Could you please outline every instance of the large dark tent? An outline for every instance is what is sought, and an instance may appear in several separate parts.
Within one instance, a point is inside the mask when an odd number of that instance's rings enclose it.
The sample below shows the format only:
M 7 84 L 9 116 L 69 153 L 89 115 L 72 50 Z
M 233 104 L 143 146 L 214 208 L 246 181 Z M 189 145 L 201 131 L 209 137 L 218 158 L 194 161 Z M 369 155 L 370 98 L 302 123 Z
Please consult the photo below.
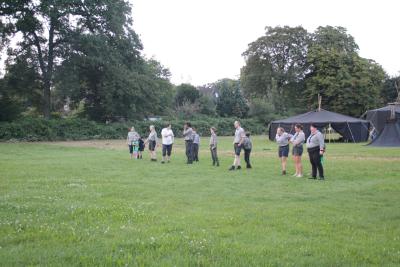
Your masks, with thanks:
M 319 129 L 330 125 L 333 129 L 341 135 L 345 141 L 356 142 L 360 142 L 367 141 L 369 136 L 369 123 L 368 121 L 355 118 L 337 113 L 321 109 L 309 112 L 284 119 L 271 122 L 269 129 L 269 139 L 274 141 L 277 128 L 282 126 L 288 133 L 294 133 L 294 127 L 298 122 L 304 126 L 304 132 L 308 138 L 310 132 L 309 128 L 311 123 L 315 123 Z
M 367 111 L 366 114 L 366 120 L 370 121 L 370 122 L 373 128 L 374 127 L 377 134 L 381 133 L 381 132 L 384 128 L 387 121 L 391 114 L 391 110 L 394 109 L 394 111 L 396 119 L 400 119 L 400 103 L 394 103 L 393 105 L 389 105 L 384 107 L 372 110 Z
M 398 101 L 389 105 L 388 107 L 389 111 L 384 118 L 383 115 L 385 113 L 379 114 L 383 117 L 380 118 L 385 122 L 383 129 L 380 130 L 378 136 L 369 144 L 372 146 L 395 147 L 400 147 L 400 112 L 395 112 L 398 111 L 400 106 Z M 382 109 L 377 109 L 380 110 Z

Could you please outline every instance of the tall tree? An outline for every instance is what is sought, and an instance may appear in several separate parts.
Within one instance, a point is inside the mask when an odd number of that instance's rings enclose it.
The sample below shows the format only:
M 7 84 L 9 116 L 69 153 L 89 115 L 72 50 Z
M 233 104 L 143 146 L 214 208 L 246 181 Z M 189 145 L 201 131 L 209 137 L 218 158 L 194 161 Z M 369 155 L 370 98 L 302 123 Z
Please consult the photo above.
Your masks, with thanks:
M 46 118 L 50 118 L 51 104 L 51 90 L 54 84 L 54 75 L 55 67 L 60 65 L 69 54 L 75 48 L 73 44 L 78 40 L 82 41 L 81 36 L 95 35 L 106 37 L 110 45 L 114 45 L 113 40 L 126 40 L 125 45 L 135 48 L 126 50 L 135 55 L 124 58 L 127 64 L 137 60 L 140 56 L 141 45 L 131 26 L 131 11 L 128 1 L 120 0 L 113 1 L 109 0 L 88 1 L 74 0 L 61 0 L 57 1 L 47 0 L 27 0 L 23 1 L 5 0 L 0 5 L 1 26 L 6 24 L 8 36 L 19 34 L 20 38 L 16 48 L 10 50 L 10 56 L 16 57 L 29 49 L 32 53 L 31 62 L 37 66 L 42 84 L 43 104 L 43 113 Z M 119 42 L 120 46 L 125 42 Z
M 309 40 L 309 36 L 306 30 L 300 26 L 296 27 L 291 27 L 287 26 L 281 27 L 266 27 L 266 31 L 265 35 L 259 38 L 254 42 L 250 44 L 248 49 L 243 54 L 247 64 L 241 69 L 241 81 L 245 94 L 250 97 L 264 97 L 273 103 L 277 111 L 283 113 L 287 111 L 289 105 L 293 105 L 298 96 L 303 89 L 302 82 L 308 69 L 306 57 Z
M 381 102 L 380 93 L 382 89 L 385 73 L 380 65 L 372 60 L 365 59 L 360 57 L 357 52 L 358 47 L 352 36 L 348 35 L 345 29 L 340 27 L 336 28 L 328 26 L 327 28 L 319 27 L 313 36 L 313 41 L 309 48 L 308 55 L 308 60 L 311 70 L 306 79 L 306 89 L 304 95 L 309 107 L 316 107 L 318 93 L 322 96 L 324 107 L 333 111 L 359 116 L 367 110 L 376 106 Z
M 246 117 L 249 109 L 247 102 L 242 93 L 240 87 L 240 82 L 236 80 L 227 79 L 223 79 L 215 83 L 216 91 L 218 94 L 216 110 L 219 115 L 223 117 L 228 117 L 232 116 L 235 117 L 242 118 Z
M 176 86 L 175 102 L 176 106 L 181 106 L 186 103 L 192 104 L 196 102 L 200 97 L 200 93 L 197 89 L 197 88 L 192 85 L 188 84 L 183 84 Z

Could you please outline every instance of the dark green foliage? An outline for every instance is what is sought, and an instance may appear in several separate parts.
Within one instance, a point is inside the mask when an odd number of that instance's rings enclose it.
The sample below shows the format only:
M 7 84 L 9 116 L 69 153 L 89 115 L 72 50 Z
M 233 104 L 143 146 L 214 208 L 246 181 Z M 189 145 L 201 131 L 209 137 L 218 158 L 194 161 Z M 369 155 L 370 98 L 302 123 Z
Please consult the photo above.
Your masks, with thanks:
M 223 79 L 215 83 L 215 90 L 218 94 L 216 109 L 219 116 L 226 117 L 231 117 L 246 118 L 249 108 L 247 102 L 242 93 L 240 87 L 240 82 L 236 80 L 227 79 Z
M 400 76 L 396 76 L 398 77 L 387 77 L 385 80 L 381 94 L 382 100 L 383 100 L 383 104 L 391 103 L 396 101 L 399 95 L 400 89 Z M 396 87 L 397 85 L 397 89 Z
M 248 49 L 244 53 L 246 64 L 241 71 L 241 80 L 244 92 L 249 97 L 261 97 L 265 98 L 274 105 L 274 109 L 280 113 L 285 113 L 292 105 L 297 106 L 300 104 L 297 100 L 303 89 L 303 80 L 308 69 L 307 58 L 307 48 L 309 41 L 309 35 L 305 29 L 299 26 L 294 28 L 287 26 L 279 27 L 266 27 L 266 31 L 265 36 L 260 37 L 254 42 L 250 44 Z
M 41 118 L 25 118 L 12 122 L 0 122 L 0 140 L 41 141 L 68 140 L 112 139 L 124 139 L 130 127 L 134 126 L 138 133 L 144 136 L 148 135 L 150 125 L 155 125 L 158 134 L 164 128 L 166 121 L 162 120 L 153 122 L 149 121 L 142 121 L 104 124 L 79 118 L 71 119 L 54 119 L 48 120 Z M 234 131 L 233 123 L 236 118 L 226 118 L 222 119 L 216 118 L 205 117 L 191 121 L 192 125 L 196 128 L 199 134 L 203 136 L 210 136 L 210 127 L 217 127 L 219 135 L 233 135 Z M 254 134 L 261 134 L 266 132 L 265 125 L 251 119 L 245 119 L 241 121 L 244 128 Z M 181 137 L 183 126 L 186 120 L 173 120 L 168 122 L 170 122 L 176 136 Z
M 355 116 L 359 116 L 369 109 L 376 107 L 381 104 L 380 93 L 382 89 L 385 73 L 381 66 L 372 60 L 362 58 L 356 53 L 357 47 L 353 38 L 342 28 L 320 27 L 314 35 L 312 44 L 309 49 L 308 58 L 311 70 L 306 79 L 306 90 L 304 95 L 308 107 L 317 108 L 317 96 L 319 93 L 322 97 L 322 107 L 334 111 Z M 332 43 L 328 41 L 332 39 Z
M 182 106 L 184 103 L 188 103 L 192 104 L 196 102 L 200 97 L 200 92 L 193 85 L 187 84 L 182 84 L 177 86 L 176 85 L 175 104 L 177 106 Z

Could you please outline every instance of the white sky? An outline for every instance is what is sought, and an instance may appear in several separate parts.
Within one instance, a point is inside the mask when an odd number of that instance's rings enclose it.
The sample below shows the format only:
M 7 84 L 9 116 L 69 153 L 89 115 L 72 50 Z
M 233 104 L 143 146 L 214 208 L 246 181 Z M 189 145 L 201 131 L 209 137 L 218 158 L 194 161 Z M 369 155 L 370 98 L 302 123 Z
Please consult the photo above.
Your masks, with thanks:
M 133 6 L 134 29 L 139 34 L 144 46 L 144 52 L 147 57 L 154 57 L 171 70 L 172 74 L 172 82 L 178 84 L 185 82 L 200 85 L 216 81 L 223 78 L 238 78 L 244 61 L 241 55 L 247 48 L 248 44 L 264 34 L 265 26 L 287 25 L 292 26 L 301 25 L 309 31 L 313 31 L 317 26 L 344 26 L 355 39 L 360 48 L 360 56 L 376 60 L 392 76 L 400 73 L 400 0 L 290 0 L 280 1 L 256 0 L 130 0 Z

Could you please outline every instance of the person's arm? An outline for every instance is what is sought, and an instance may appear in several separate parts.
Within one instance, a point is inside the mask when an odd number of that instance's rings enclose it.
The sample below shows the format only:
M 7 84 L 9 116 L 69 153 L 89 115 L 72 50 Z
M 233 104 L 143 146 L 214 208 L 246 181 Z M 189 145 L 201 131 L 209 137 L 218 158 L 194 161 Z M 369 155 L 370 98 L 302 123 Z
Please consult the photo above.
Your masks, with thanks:
M 318 133 L 318 138 L 320 150 L 320 154 L 322 155 L 324 153 L 325 149 L 324 138 L 321 132 L 319 135 Z

